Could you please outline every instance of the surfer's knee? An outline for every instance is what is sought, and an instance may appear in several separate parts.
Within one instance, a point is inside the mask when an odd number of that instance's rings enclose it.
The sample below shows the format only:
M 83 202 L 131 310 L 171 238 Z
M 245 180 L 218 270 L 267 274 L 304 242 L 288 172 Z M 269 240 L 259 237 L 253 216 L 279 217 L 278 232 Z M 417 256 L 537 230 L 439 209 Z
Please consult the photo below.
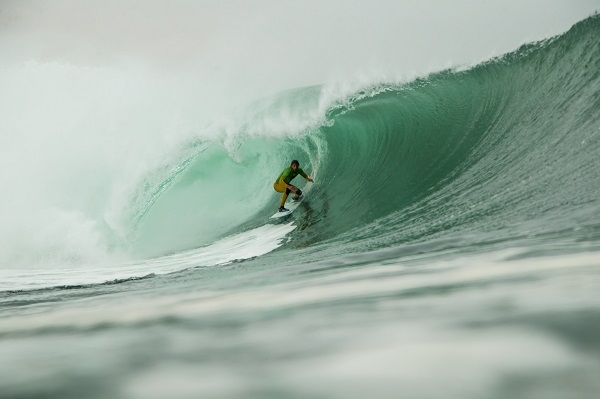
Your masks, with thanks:
M 289 195 L 291 191 L 289 188 L 286 188 L 285 192 L 287 196 L 288 195 Z

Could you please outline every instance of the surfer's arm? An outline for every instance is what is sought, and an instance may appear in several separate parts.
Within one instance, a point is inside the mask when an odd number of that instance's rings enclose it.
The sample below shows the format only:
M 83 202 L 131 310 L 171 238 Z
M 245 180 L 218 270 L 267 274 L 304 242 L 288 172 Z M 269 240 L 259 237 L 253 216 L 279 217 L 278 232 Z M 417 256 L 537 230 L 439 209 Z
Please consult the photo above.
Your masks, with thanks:
M 302 175 L 307 181 L 312 182 L 313 182 L 313 179 L 305 173 L 302 174 Z

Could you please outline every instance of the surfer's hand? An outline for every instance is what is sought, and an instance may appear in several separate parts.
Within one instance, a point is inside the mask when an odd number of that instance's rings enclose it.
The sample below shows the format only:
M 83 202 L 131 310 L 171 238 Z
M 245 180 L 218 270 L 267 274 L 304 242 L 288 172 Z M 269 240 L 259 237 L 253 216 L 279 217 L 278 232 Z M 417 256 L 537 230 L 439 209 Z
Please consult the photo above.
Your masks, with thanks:
M 307 180 L 310 182 L 314 182 L 314 180 L 313 179 L 309 177 Z

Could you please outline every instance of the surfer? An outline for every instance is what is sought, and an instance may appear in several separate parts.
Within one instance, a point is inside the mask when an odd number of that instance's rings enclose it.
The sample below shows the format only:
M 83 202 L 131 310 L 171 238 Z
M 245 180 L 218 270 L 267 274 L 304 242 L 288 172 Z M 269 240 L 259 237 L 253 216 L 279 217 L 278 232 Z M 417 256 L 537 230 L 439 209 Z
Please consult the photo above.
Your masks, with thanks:
M 293 160 L 290 166 L 284 169 L 275 182 L 273 188 L 278 192 L 283 193 L 279 208 L 279 212 L 286 212 L 289 210 L 284 207 L 284 205 L 290 192 L 295 194 L 293 198 L 294 200 L 298 200 L 302 194 L 302 190 L 289 183 L 298 175 L 300 175 L 310 182 L 314 181 L 299 167 L 299 161 Z

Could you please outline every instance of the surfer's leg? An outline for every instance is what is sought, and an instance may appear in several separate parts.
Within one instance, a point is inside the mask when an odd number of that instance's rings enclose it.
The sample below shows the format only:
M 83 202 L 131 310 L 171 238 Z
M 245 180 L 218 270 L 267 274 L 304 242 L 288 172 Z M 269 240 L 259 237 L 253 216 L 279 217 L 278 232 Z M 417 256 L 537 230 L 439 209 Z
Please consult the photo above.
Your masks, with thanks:
M 290 193 L 294 193 L 295 194 L 294 199 L 298 199 L 302 193 L 302 191 L 295 186 L 291 185 L 290 184 L 288 189 L 288 185 L 282 182 L 275 182 L 273 188 L 278 192 L 279 192 L 283 193 L 282 198 L 280 204 L 280 209 L 285 207 L 284 206 L 286 201 Z
M 295 195 L 293 199 L 297 201 L 302 195 L 302 191 L 301 190 L 296 188 L 295 192 L 294 190 Z
M 283 207 L 284 207 L 286 201 L 289 195 L 292 190 L 286 187 L 284 192 L 283 193 L 282 198 L 280 204 L 280 208 Z
M 280 204 L 280 208 L 284 207 L 286 201 L 291 190 L 287 187 L 287 184 L 280 182 L 278 182 L 274 184 L 274 190 L 278 192 L 283 193 L 282 198 Z
M 282 198 L 280 204 L 280 208 L 284 206 L 289 194 L 287 193 L 289 192 L 284 192 L 284 195 L 283 193 Z

